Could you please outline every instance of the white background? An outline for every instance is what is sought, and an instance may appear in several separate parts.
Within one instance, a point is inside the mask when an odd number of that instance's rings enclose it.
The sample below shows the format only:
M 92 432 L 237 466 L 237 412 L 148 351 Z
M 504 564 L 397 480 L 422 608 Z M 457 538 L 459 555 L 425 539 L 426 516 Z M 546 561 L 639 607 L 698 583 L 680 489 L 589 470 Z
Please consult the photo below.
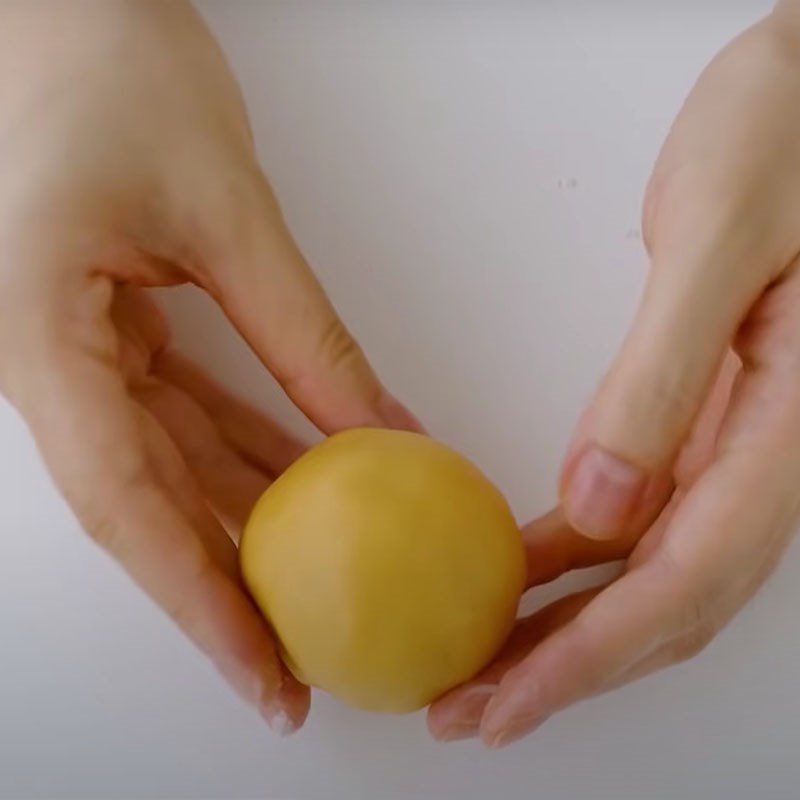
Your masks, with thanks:
M 576 413 L 616 347 L 631 314 L 646 266 L 638 231 L 638 207 L 648 171 L 675 111 L 702 66 L 725 41 L 768 9 L 769 2 L 577 2 L 219 2 L 201 5 L 243 82 L 264 163 L 297 236 L 339 308 L 388 382 L 440 437 L 472 456 L 508 494 L 521 520 L 544 510 L 553 498 L 557 465 Z M 277 741 L 112 563 L 85 540 L 47 480 L 23 426 L 8 407 L 0 406 L 0 796 L 290 798 L 294 800 L 387 800 L 391 798 L 542 799 L 795 798 L 800 795 L 800 584 L 800 548 L 791 549 L 774 579 L 698 660 L 564 713 L 523 744 L 498 754 L 473 744 L 437 745 L 426 736 L 422 717 L 384 718 L 352 712 L 318 695 L 307 729 L 293 740 Z M 173 291 L 166 298 L 180 342 L 230 383 L 295 427 L 304 425 L 215 312 L 200 297 Z

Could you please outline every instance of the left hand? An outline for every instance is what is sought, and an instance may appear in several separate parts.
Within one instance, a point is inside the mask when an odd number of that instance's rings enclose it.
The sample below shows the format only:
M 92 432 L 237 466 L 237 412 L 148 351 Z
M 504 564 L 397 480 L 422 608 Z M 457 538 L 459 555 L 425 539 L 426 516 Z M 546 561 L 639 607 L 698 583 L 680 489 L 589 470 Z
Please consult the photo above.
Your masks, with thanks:
M 520 622 L 501 656 L 477 678 L 435 702 L 429 713 L 429 728 L 438 739 L 450 739 L 479 734 L 488 745 L 501 746 L 532 731 L 552 714 L 588 696 L 598 694 L 696 654 L 744 605 L 776 565 L 800 518 L 800 3 L 789 0 L 725 48 L 703 74 L 680 114 L 660 156 L 645 199 L 643 227 L 652 265 L 642 304 L 627 339 L 578 428 L 561 477 L 561 508 L 526 529 L 530 586 L 553 579 L 566 570 L 628 557 L 623 575 L 608 585 L 569 596 Z
M 165 324 L 143 290 L 147 287 L 193 284 L 213 299 L 295 404 L 324 434 L 362 425 L 418 429 L 418 423 L 385 390 L 296 246 L 257 157 L 241 93 L 212 36 L 188 1 L 88 0 L 68 2 L 0 2 L 0 393 L 8 398 L 29 426 L 52 476 L 87 533 L 123 566 L 140 588 L 163 609 L 277 733 L 288 734 L 302 726 L 309 709 L 309 692 L 281 662 L 278 644 L 242 584 L 235 539 L 249 508 L 268 483 L 302 451 L 302 444 L 250 407 L 243 405 L 169 347 Z

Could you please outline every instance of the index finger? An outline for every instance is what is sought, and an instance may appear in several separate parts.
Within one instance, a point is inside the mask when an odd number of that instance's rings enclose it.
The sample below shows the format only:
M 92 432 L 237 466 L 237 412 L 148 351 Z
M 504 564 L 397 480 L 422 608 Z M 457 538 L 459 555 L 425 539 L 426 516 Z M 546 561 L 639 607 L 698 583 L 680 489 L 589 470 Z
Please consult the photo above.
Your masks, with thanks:
M 254 164 L 228 196 L 221 199 L 210 224 L 213 253 L 213 277 L 208 280 L 213 294 L 238 329 L 297 406 L 326 434 L 342 429 L 363 426 L 399 428 L 421 431 L 420 422 L 388 392 L 378 379 L 359 344 L 344 325 L 292 237 L 265 177 Z

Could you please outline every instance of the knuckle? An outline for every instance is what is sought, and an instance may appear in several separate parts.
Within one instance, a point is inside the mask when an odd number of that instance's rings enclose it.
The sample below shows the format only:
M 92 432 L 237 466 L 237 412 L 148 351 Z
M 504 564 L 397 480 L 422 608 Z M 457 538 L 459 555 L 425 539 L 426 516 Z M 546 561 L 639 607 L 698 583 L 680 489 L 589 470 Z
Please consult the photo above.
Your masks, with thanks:
M 672 648 L 674 658 L 678 661 L 688 660 L 699 654 L 712 640 L 717 632 L 714 622 L 713 607 L 703 581 L 691 572 L 685 565 L 681 564 L 666 548 L 660 555 L 661 564 L 666 571 L 668 579 L 674 587 L 674 605 L 676 612 L 674 623 L 676 638 Z
M 683 604 L 684 612 L 684 623 L 686 628 L 691 631 L 700 630 L 705 625 L 706 613 L 705 604 L 703 598 L 694 590 L 688 586 L 684 590 Z
M 151 487 L 151 477 L 149 468 L 144 460 L 133 459 L 115 479 L 111 490 L 103 492 L 92 491 L 86 492 L 86 485 L 91 486 L 93 482 L 85 476 L 78 478 L 81 485 L 80 494 L 70 491 L 70 486 L 65 486 L 65 493 L 77 517 L 90 537 L 96 544 L 119 560 L 124 562 L 126 555 L 126 534 L 124 521 L 130 509 L 143 499 L 141 494 Z
M 335 369 L 345 368 L 360 358 L 361 354 L 359 346 L 340 320 L 334 316 L 323 328 L 320 334 L 318 348 L 318 357 L 320 362 L 330 368 Z
M 699 655 L 711 642 L 714 639 L 715 633 L 712 629 L 705 625 L 696 628 L 686 633 L 677 640 L 673 647 L 673 656 L 675 660 L 680 662 L 689 660 Z
M 99 515 L 88 517 L 79 513 L 79 517 L 90 520 L 83 523 L 85 529 L 93 541 L 104 550 L 116 556 L 120 553 L 120 531 L 118 521 L 112 516 L 108 514 Z
M 331 376 L 343 375 L 357 369 L 363 357 L 361 349 L 339 319 L 335 316 L 323 325 L 311 344 L 306 356 L 293 364 L 291 368 L 280 375 L 281 382 L 290 393 L 314 395 L 318 392 Z

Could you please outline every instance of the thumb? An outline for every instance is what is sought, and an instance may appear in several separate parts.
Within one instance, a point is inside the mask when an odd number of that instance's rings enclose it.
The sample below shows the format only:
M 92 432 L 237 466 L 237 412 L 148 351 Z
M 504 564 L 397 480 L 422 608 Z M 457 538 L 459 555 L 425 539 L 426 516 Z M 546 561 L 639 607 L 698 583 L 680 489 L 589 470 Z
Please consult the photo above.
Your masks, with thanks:
M 212 234 L 216 249 L 212 270 L 213 293 L 227 315 L 296 405 L 324 432 L 329 434 L 344 428 L 366 426 L 398 428 L 422 431 L 420 423 L 382 386 L 357 342 L 346 328 L 298 248 L 284 222 L 277 203 L 264 176 L 260 173 L 248 180 L 246 190 L 237 198 L 236 207 L 217 217 Z M 234 218 L 227 226 L 223 220 Z
M 732 235 L 733 220 L 706 213 L 690 202 L 677 213 L 670 209 L 669 228 L 661 230 L 652 252 L 652 265 L 642 300 L 631 329 L 589 408 L 584 414 L 563 467 L 560 488 L 561 500 L 567 519 L 578 531 L 592 538 L 611 538 L 629 533 L 633 527 L 643 530 L 657 515 L 671 488 L 671 469 L 712 386 L 736 330 L 765 283 L 765 270 L 753 269 L 753 249 L 742 235 Z

